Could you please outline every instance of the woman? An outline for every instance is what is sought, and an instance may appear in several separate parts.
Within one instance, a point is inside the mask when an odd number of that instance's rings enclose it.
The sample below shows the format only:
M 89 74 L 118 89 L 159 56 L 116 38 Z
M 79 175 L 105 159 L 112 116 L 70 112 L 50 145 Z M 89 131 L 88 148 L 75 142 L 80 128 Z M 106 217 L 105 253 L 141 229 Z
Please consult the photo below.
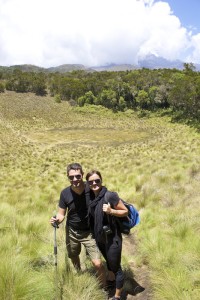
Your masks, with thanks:
M 104 186 L 102 186 L 102 177 L 100 172 L 96 170 L 92 170 L 86 175 L 86 179 L 89 185 L 90 189 L 89 210 L 90 220 L 90 224 L 93 224 L 94 232 L 94 236 L 98 246 L 100 250 L 106 261 L 107 266 L 110 276 L 112 271 L 115 276 L 116 284 L 115 295 L 112 300 L 119 300 L 121 293 L 124 281 L 124 275 L 121 266 L 122 238 L 121 234 L 113 216 L 118 217 L 123 217 L 128 215 L 128 211 L 116 193 L 112 192 L 107 192 L 107 188 Z

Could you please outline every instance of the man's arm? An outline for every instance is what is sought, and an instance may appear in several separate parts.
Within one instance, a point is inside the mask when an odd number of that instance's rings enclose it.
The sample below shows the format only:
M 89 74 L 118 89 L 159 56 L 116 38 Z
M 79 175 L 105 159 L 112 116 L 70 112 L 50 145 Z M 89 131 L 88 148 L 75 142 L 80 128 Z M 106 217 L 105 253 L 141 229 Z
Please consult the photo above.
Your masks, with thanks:
M 57 219 L 60 224 L 64 219 L 66 214 L 66 209 L 60 208 L 59 206 L 58 212 L 56 216 Z

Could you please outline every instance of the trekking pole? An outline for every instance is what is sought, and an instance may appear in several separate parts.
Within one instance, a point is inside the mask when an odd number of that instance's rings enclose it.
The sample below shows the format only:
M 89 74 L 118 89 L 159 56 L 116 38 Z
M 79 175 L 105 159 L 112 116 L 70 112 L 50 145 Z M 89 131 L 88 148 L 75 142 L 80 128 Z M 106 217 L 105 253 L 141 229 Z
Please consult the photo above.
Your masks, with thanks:
M 57 266 L 57 244 L 56 233 L 56 229 L 60 227 L 59 226 L 57 222 L 55 222 L 51 225 L 54 227 L 54 249 L 55 263 L 56 268 Z M 55 215 L 54 217 L 56 217 Z
M 58 223 L 56 222 L 55 221 L 52 225 L 54 228 L 54 263 L 56 271 L 55 274 L 55 284 L 56 298 L 54 299 L 57 299 L 58 283 L 58 277 L 57 262 L 57 246 L 56 231 L 59 227 Z M 55 215 L 54 217 L 56 217 Z
M 58 227 L 54 227 L 54 249 L 55 263 L 56 268 L 57 266 L 57 248 L 56 233 L 56 228 Z

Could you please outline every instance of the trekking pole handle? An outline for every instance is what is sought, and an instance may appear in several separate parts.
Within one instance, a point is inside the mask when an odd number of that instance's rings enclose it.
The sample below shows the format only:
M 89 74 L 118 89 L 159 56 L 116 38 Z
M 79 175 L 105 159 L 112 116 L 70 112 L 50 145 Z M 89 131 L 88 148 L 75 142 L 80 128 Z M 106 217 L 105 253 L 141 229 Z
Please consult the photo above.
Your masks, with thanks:
M 59 228 L 59 224 L 58 221 L 54 221 L 56 222 L 52 223 L 52 226 L 55 228 Z M 56 218 L 56 216 L 52 216 L 55 218 Z

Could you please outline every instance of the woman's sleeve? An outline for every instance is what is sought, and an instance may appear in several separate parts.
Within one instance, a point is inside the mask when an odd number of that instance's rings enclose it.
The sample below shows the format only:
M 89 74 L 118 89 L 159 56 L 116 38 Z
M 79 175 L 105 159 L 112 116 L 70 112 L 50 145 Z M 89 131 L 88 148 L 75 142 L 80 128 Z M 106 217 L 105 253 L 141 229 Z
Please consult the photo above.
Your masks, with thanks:
M 115 192 L 110 192 L 109 194 L 108 201 L 110 204 L 113 209 L 118 204 L 120 199 L 117 193 Z

